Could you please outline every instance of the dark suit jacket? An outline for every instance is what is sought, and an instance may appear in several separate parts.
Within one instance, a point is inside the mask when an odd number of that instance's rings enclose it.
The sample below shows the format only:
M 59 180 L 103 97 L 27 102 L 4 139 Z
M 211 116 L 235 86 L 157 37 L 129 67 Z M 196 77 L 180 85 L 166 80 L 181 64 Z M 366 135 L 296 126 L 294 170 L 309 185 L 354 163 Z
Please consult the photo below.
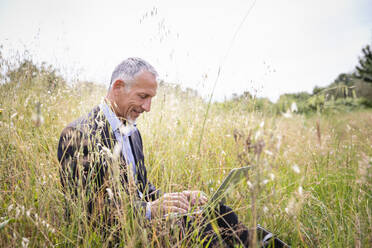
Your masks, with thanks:
M 62 132 L 60 138 L 58 146 L 58 159 L 61 165 L 60 173 L 61 181 L 65 193 L 73 197 L 79 196 L 79 192 L 83 192 L 88 201 L 88 210 L 91 214 L 100 196 L 107 197 L 107 187 L 116 193 L 113 187 L 111 188 L 113 179 L 111 178 L 114 160 L 112 155 L 116 142 L 115 136 L 108 121 L 97 105 L 91 112 L 69 124 Z M 136 169 L 137 189 L 143 193 L 143 198 L 136 203 L 145 206 L 147 201 L 154 200 L 159 197 L 159 193 L 156 189 L 147 179 L 147 174 L 144 162 L 142 139 L 138 129 L 129 138 L 129 139 L 136 165 Z M 120 177 L 120 182 L 127 190 L 128 180 L 126 166 L 122 154 L 120 154 L 119 161 L 115 165 L 119 165 Z

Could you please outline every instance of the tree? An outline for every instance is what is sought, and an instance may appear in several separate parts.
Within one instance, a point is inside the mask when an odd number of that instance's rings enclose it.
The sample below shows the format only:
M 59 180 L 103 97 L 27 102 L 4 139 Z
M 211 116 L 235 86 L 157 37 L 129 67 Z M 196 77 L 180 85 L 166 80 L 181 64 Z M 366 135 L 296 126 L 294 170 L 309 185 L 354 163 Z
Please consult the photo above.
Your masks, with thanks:
M 21 61 L 17 67 L 8 70 L 6 75 L 9 79 L 9 81 L 19 83 L 17 84 L 25 83 L 29 84 L 34 80 L 32 79 L 36 78 L 39 73 L 39 69 L 38 68 L 32 60 L 24 59 L 26 60 Z
M 312 95 L 314 95 L 318 94 L 326 88 L 324 87 L 315 86 L 313 89 Z
M 356 66 L 356 71 L 355 76 L 360 79 L 361 79 L 366 82 L 371 83 L 372 83 L 372 53 L 368 44 L 366 47 L 362 49 L 363 56 L 361 57 L 359 57 L 359 64 L 360 65 Z
M 52 66 L 48 65 L 44 62 L 38 67 L 35 62 L 29 59 L 25 59 L 7 69 L 6 76 L 8 81 L 20 85 L 29 85 L 38 84 L 43 86 L 47 90 L 53 90 L 60 86 L 66 85 L 66 83 L 62 76 L 58 75 L 58 70 Z
M 344 85 L 349 86 L 353 86 L 354 84 L 353 79 L 353 75 L 351 74 L 346 73 L 342 73 L 338 75 L 338 76 L 330 86 L 336 86 L 341 84 Z

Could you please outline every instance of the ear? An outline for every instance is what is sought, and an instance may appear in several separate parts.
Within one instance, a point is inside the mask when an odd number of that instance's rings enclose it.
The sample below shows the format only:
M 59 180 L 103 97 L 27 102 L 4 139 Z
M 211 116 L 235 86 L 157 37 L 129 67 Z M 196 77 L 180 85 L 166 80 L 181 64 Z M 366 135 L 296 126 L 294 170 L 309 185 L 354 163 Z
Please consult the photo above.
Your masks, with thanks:
M 114 95 L 114 96 L 121 95 L 126 86 L 125 82 L 122 80 L 119 79 L 115 81 L 112 86 L 111 90 Z
M 125 82 L 119 79 L 117 80 L 113 83 L 112 88 L 114 91 L 120 90 L 121 88 L 125 87 Z

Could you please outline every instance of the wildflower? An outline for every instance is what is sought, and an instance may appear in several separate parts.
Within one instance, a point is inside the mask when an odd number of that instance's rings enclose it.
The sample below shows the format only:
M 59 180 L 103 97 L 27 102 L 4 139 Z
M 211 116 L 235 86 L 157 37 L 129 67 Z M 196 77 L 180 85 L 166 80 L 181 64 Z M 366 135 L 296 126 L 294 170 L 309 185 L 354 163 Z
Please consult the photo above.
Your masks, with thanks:
M 21 204 L 20 209 L 22 213 L 22 215 L 24 215 L 25 209 L 26 208 L 22 205 Z
M 102 146 L 102 152 L 104 152 L 107 156 L 112 157 L 113 157 L 113 155 L 110 150 L 110 149 L 104 146 Z
M 8 207 L 7 211 L 8 210 L 9 213 L 13 208 L 13 204 L 10 204 Z
M 292 102 L 291 107 L 291 112 L 297 112 L 298 110 L 296 102 Z
M 254 186 L 248 179 L 247 184 L 250 189 L 253 189 Z
M 19 207 L 17 205 L 16 209 L 16 213 L 15 218 L 17 219 L 19 216 L 21 211 Z
M 23 248 L 27 248 L 29 244 L 29 239 L 25 237 L 22 238 L 22 243 L 21 243 Z
M 271 156 L 274 154 L 271 152 L 272 151 L 267 150 L 263 151 L 268 155 Z
M 274 180 L 275 179 L 275 175 L 272 173 L 269 174 L 271 180 Z
M 45 185 L 46 183 L 45 177 L 46 179 L 45 175 L 42 176 L 43 182 L 42 180 L 42 185 Z
M 30 209 L 26 211 L 26 215 L 29 217 L 30 217 L 31 211 L 31 209 Z
M 267 213 L 269 209 L 265 206 L 263 208 L 264 213 Z
M 36 112 L 32 114 L 32 120 L 34 123 L 36 127 L 37 127 L 41 126 L 44 122 L 44 119 L 41 113 L 41 104 L 38 102 L 36 105 Z
M 291 118 L 292 116 L 292 115 L 289 109 L 288 109 L 286 113 L 282 113 L 283 117 L 287 118 Z
M 256 140 L 261 136 L 261 132 L 259 131 L 257 131 L 255 135 L 255 140 Z
M 302 186 L 299 186 L 298 188 L 298 192 L 301 197 L 303 194 L 303 190 Z
M 269 181 L 270 180 L 266 179 L 262 181 L 262 185 L 266 185 Z
M 106 190 L 108 194 L 110 200 L 112 200 L 114 196 L 112 190 L 110 188 L 106 188 Z
M 347 131 L 350 131 L 352 129 L 349 125 L 349 124 L 346 125 Z
M 289 215 L 294 215 L 295 207 L 295 202 L 294 198 L 291 198 L 286 208 L 285 207 L 285 212 Z
M 293 171 L 298 174 L 300 173 L 300 167 L 299 169 L 298 165 L 294 164 L 292 167 Z
M 277 136 L 278 143 L 277 141 L 276 147 L 277 151 L 279 150 L 281 145 L 282 138 L 279 134 L 279 136 Z
M 122 148 L 122 143 L 118 142 L 117 142 L 114 147 L 113 152 L 113 158 L 115 161 L 119 159 L 121 154 Z

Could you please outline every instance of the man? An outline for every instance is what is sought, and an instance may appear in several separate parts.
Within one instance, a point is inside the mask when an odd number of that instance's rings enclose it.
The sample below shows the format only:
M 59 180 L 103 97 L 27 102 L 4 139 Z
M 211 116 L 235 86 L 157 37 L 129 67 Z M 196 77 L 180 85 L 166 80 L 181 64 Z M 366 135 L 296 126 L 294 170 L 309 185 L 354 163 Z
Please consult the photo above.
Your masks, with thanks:
M 147 219 L 162 217 L 166 214 L 183 214 L 188 212 L 196 205 L 202 205 L 207 202 L 207 198 L 201 191 L 187 191 L 161 194 L 148 180 L 144 159 L 141 135 L 135 124 L 136 119 L 143 113 L 151 111 L 151 102 L 157 91 L 157 72 L 150 64 L 140 58 L 128 58 L 116 67 L 112 75 L 110 86 L 104 103 L 94 108 L 88 115 L 77 120 L 67 126 L 62 132 L 58 147 L 58 158 L 61 164 L 61 182 L 67 197 L 86 199 L 87 210 L 90 217 L 104 215 L 105 221 L 112 224 L 112 214 L 108 213 L 107 205 L 119 206 L 120 186 L 130 195 L 134 197 L 133 203 L 136 213 L 144 214 Z M 216 219 L 222 234 L 217 235 L 210 224 L 206 223 L 200 231 L 202 237 L 207 237 L 205 243 L 218 244 L 220 236 L 227 243 L 239 243 L 248 244 L 248 230 L 238 222 L 237 216 L 226 206 L 220 205 L 216 212 L 220 217 Z M 190 222 L 184 222 L 184 228 L 190 227 Z

